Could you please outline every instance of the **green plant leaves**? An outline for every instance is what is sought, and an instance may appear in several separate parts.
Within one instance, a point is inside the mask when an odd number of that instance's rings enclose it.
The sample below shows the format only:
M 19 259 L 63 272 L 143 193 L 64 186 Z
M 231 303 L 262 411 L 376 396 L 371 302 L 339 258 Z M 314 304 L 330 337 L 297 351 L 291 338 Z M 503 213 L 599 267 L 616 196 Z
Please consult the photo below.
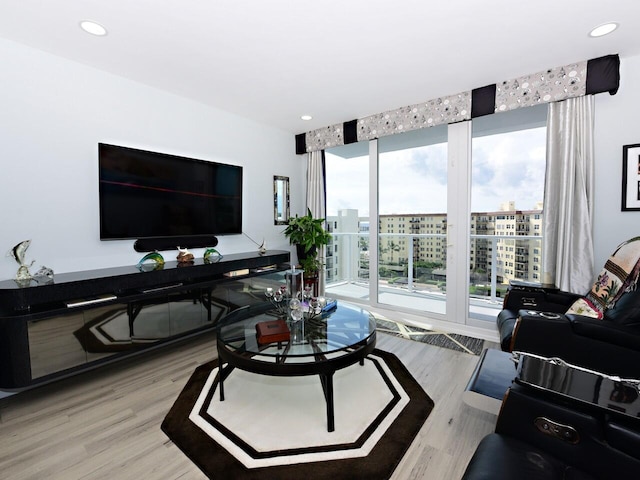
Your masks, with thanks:
M 302 245 L 306 253 L 314 248 L 318 249 L 327 244 L 331 236 L 324 228 L 325 219 L 322 218 L 314 219 L 309 208 L 307 214 L 303 216 L 290 217 L 288 225 L 283 233 L 289 238 L 290 244 Z

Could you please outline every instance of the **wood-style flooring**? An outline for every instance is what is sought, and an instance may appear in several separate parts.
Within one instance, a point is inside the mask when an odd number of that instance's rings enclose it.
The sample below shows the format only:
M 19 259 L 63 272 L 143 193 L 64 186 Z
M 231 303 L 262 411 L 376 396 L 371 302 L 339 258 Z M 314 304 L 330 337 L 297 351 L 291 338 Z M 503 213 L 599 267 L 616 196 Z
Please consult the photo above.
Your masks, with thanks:
M 0 478 L 16 480 L 30 479 L 47 480 L 107 479 L 111 480 L 200 479 L 207 478 L 160 430 L 160 424 L 195 368 L 216 357 L 215 342 L 211 333 L 184 343 L 115 364 L 0 400 Z M 467 406 L 461 401 L 462 393 L 479 357 L 379 333 L 377 346 L 398 356 L 435 402 L 435 408 L 394 473 L 392 480 L 419 479 L 460 479 L 472 454 L 482 437 L 494 429 L 496 416 Z M 222 471 L 216 479 L 229 480 Z

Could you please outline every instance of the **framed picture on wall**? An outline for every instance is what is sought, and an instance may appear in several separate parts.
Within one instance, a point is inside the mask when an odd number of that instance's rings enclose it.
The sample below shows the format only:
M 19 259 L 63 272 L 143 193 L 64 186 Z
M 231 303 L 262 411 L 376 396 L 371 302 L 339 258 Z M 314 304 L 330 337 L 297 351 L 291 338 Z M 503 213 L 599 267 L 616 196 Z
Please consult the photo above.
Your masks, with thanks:
M 623 164 L 622 187 L 622 211 L 640 211 L 640 144 L 623 145 Z

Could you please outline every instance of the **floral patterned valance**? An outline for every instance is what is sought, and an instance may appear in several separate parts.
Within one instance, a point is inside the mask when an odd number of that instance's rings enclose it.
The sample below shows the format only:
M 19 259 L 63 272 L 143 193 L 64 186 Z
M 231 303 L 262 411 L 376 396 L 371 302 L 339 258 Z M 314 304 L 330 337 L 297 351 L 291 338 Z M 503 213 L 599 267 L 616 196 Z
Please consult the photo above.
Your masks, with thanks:
M 454 123 L 489 114 L 596 93 L 608 92 L 612 95 L 616 93 L 619 85 L 619 55 L 610 55 L 595 59 L 554 68 L 454 95 L 439 98 L 304 133 L 296 136 L 296 153 L 301 154 L 365 140 L 369 140 L 408 131 L 444 124 Z

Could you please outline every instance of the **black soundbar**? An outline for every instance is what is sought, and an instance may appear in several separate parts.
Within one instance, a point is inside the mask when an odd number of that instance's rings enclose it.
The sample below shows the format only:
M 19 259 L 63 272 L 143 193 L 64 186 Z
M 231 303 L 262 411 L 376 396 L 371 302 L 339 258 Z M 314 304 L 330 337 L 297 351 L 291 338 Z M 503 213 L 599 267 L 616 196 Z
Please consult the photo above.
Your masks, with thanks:
M 134 246 L 135 251 L 140 252 L 146 252 L 168 250 L 174 250 L 178 248 L 194 248 L 215 247 L 218 243 L 217 237 L 210 235 L 194 235 L 190 236 L 155 237 L 153 237 L 139 239 L 135 241 Z

